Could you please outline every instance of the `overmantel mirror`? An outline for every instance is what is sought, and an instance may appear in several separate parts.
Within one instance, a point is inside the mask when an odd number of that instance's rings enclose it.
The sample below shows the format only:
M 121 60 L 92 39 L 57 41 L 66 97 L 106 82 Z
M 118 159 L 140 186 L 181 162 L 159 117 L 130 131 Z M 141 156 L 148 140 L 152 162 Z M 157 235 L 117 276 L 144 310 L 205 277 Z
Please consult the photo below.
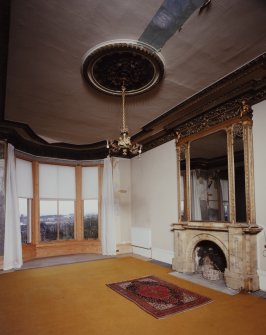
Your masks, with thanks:
M 212 127 L 207 127 L 201 131 L 185 136 L 178 132 L 176 140 L 177 156 L 178 165 L 177 169 L 178 173 L 178 189 L 179 201 L 178 205 L 179 219 L 179 223 L 192 222 L 220 223 L 228 224 L 233 223 L 246 224 L 250 225 L 255 223 L 253 184 L 252 139 L 252 122 L 250 109 L 247 105 L 243 105 L 246 109 L 246 113 L 240 111 L 239 115 L 229 120 L 226 120 Z

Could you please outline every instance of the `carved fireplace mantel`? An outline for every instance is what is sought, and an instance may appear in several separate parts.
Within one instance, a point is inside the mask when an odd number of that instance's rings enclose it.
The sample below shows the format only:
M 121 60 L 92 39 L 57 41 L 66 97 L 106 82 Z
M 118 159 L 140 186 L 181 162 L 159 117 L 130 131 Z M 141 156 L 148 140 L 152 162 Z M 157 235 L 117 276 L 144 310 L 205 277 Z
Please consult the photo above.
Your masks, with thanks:
M 257 273 L 256 240 L 256 234 L 262 230 L 258 226 L 251 227 L 233 224 L 227 226 L 223 225 L 217 226 L 217 223 L 208 226 L 205 222 L 203 226 L 198 225 L 180 224 L 173 224 L 175 247 L 174 252 L 175 256 L 173 260 L 173 269 L 179 272 L 193 273 L 196 269 L 195 258 L 195 247 L 202 241 L 211 241 L 218 245 L 223 252 L 226 259 L 227 267 L 224 273 L 225 282 L 227 286 L 233 289 L 243 289 L 249 291 L 254 291 L 259 289 L 259 285 Z

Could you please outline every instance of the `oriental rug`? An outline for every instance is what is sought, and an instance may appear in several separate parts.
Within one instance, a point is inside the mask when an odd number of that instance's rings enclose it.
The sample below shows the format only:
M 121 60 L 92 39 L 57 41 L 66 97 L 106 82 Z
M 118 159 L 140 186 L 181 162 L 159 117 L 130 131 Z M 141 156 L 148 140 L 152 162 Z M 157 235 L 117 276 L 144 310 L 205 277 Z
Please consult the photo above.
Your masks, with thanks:
M 162 280 L 154 276 L 148 276 L 146 277 L 120 282 L 108 284 L 106 285 L 115 291 L 136 304 L 145 311 L 156 318 L 162 318 L 173 314 L 182 312 L 213 301 L 209 298 L 190 291 L 171 283 Z

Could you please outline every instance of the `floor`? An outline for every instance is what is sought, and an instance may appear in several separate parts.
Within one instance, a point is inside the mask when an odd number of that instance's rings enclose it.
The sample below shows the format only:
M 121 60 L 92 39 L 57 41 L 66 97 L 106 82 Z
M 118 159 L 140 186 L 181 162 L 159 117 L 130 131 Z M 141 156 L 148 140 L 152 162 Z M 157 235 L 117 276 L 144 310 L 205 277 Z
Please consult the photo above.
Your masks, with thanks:
M 170 274 L 178 278 L 184 279 L 196 284 L 222 292 L 230 295 L 234 295 L 239 293 L 239 291 L 227 288 L 223 279 L 216 281 L 212 281 L 204 279 L 199 273 L 191 273 L 193 274 L 186 273 L 172 272 L 171 264 L 166 263 L 141 256 L 133 254 L 123 254 L 115 256 L 107 256 L 96 254 L 74 254 L 76 255 L 59 256 L 43 258 L 32 260 L 25 262 L 20 270 L 46 267 L 62 265 L 67 264 L 87 262 L 106 259 L 111 258 L 117 258 L 130 256 L 153 263 L 162 267 L 168 268 Z M 266 292 L 259 290 L 250 294 L 266 299 Z M 1 271 L 0 270 L 0 274 L 5 272 Z
M 0 333 L 4 335 L 56 335 L 60 334 L 69 335 L 101 335 L 105 334 L 126 335 L 159 335 L 163 334 L 172 335 L 180 334 L 185 335 L 225 335 L 248 335 L 253 334 L 260 335 L 265 334 L 266 324 L 265 312 L 266 308 L 266 299 L 255 297 L 243 292 L 233 296 L 221 293 L 176 277 L 169 275 L 170 269 L 154 262 L 140 260 L 135 257 L 114 257 L 114 258 L 41 268 L 17 271 L 0 276 Z M 179 286 L 187 290 L 213 299 L 211 303 L 176 314 L 159 320 L 144 311 L 136 304 L 110 289 L 106 284 L 123 281 L 152 275 Z
M 24 262 L 23 266 L 22 266 L 21 270 L 35 268 L 37 268 L 60 265 L 76 263 L 93 261 L 98 260 L 109 258 L 113 258 L 115 256 L 105 256 L 97 254 L 74 254 L 76 255 L 58 256 L 43 258 L 41 258 Z

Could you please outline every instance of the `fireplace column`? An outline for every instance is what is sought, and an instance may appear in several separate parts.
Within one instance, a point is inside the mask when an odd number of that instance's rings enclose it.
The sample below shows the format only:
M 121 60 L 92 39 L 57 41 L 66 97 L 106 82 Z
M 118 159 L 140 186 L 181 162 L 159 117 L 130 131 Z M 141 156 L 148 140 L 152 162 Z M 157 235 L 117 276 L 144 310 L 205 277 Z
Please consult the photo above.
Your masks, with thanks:
M 238 227 L 229 227 L 228 234 L 229 232 L 229 255 L 227 267 L 224 274 L 225 280 L 227 286 L 233 289 L 243 289 L 247 291 L 255 291 L 259 289 L 259 281 L 257 273 L 257 255 L 256 234 L 262 230 L 258 226 L 244 228 L 239 225 Z
M 175 224 L 174 227 L 174 257 L 172 263 L 172 265 L 173 269 L 179 272 L 186 272 L 190 273 L 195 271 L 194 267 L 194 259 L 193 261 L 192 256 L 191 254 L 188 261 L 187 252 L 187 247 L 189 240 L 189 235 L 187 230 L 186 229 L 184 224 Z

